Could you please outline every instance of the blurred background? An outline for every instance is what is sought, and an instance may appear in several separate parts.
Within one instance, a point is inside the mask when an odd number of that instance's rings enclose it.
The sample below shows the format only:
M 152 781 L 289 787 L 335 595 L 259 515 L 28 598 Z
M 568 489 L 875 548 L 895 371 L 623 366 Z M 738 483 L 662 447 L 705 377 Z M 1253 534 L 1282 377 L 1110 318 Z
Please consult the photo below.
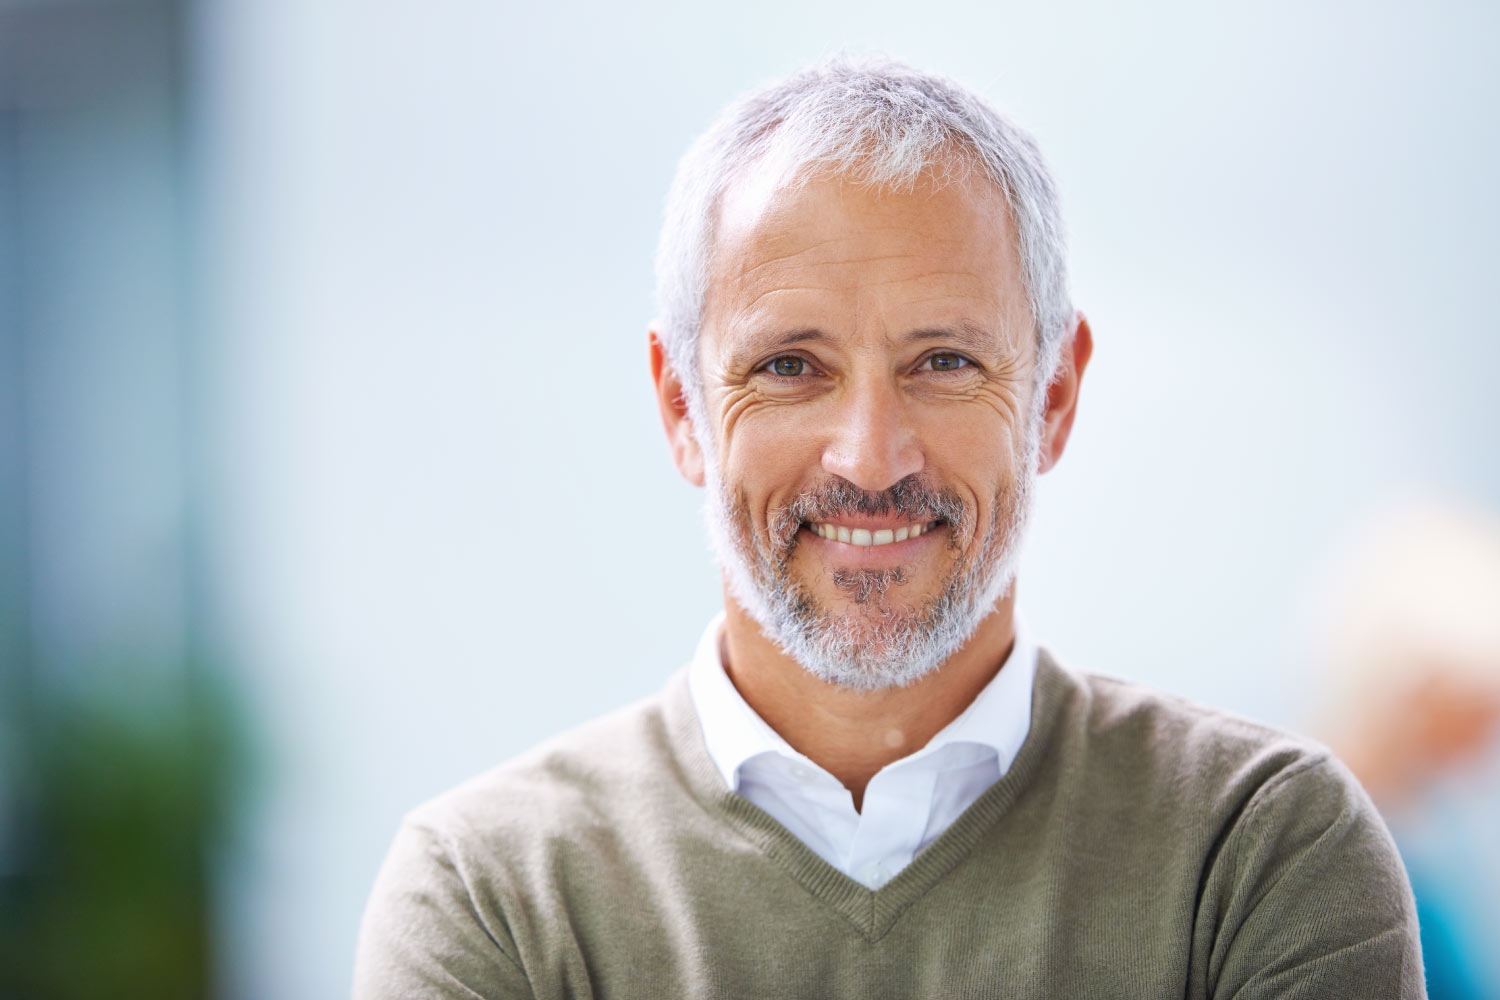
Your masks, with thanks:
M 1495 744 L 1498 596 L 1488 589 L 1500 487 L 1500 326 L 1492 300 L 1500 253 L 1500 7 L 1478 3 L 977 3 L 523 5 L 497 2 L 0 0 L 0 996 L 314 997 L 345 995 L 364 897 L 403 811 L 562 729 L 654 691 L 685 660 L 720 597 L 695 492 L 672 471 L 649 390 L 645 345 L 659 209 L 679 154 L 725 102 L 747 87 L 840 48 L 883 51 L 964 80 L 1035 132 L 1058 177 L 1071 234 L 1075 294 L 1098 344 L 1067 459 L 1044 479 L 1019 585 L 1026 618 L 1074 666 L 1132 678 L 1330 741 L 1362 775 L 1403 843 L 1451 996 L 1500 996 L 1500 751 Z M 1397 706 L 1439 705 L 1394 764 L 1376 753 Z

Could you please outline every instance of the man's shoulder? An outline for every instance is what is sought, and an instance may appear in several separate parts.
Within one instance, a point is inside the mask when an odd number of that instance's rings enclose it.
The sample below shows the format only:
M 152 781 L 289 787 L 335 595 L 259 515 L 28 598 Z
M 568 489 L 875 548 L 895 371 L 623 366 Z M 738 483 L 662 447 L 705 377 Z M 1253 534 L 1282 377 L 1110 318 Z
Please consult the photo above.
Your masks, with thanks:
M 1052 827 L 1084 882 L 1101 885 L 1115 872 L 1151 872 L 1151 878 L 1090 899 L 1091 907 L 1119 909 L 1122 919 L 1158 920 L 1191 912 L 1189 941 L 1205 943 L 1188 992 L 1194 995 L 1241 995 L 1293 982 L 1315 984 L 1304 993 L 1321 996 L 1420 996 L 1420 963 L 1411 898 L 1398 853 L 1374 805 L 1348 769 L 1317 741 L 1115 677 L 1080 672 L 1052 663 L 1037 675 L 1059 709 L 1053 726 L 1051 782 L 1039 782 L 1045 820 L 1062 813 L 1069 821 Z
M 1170 795 L 1174 793 L 1201 803 L 1219 798 L 1231 809 L 1244 808 L 1255 797 L 1271 793 L 1284 782 L 1293 780 L 1362 796 L 1354 779 L 1325 746 L 1313 739 L 1135 682 L 1100 673 L 1079 670 L 1051 661 L 1051 668 L 1071 692 L 1073 734 L 1059 733 L 1059 742 L 1085 751 L 1092 782 L 1130 789 L 1148 782 Z
M 1271 746 L 1302 754 L 1327 754 L 1326 748 L 1307 737 L 1138 682 L 1105 673 L 1069 669 L 1087 691 L 1090 730 L 1100 737 L 1184 743 L 1198 748 L 1223 747 L 1227 752 L 1252 751 Z
M 521 831 L 539 832 L 578 829 L 609 821 L 612 809 L 648 796 L 651 789 L 673 784 L 675 748 L 668 702 L 681 679 L 680 674 L 662 691 L 563 732 L 421 804 L 407 814 L 406 825 L 423 828 L 443 840 L 513 835 Z
M 488 984 L 463 995 L 528 995 L 523 957 L 539 929 L 554 930 L 563 900 L 629 898 L 633 890 L 620 881 L 651 869 L 650 844 L 661 835 L 662 817 L 694 814 L 685 805 L 681 747 L 691 736 L 682 712 L 685 680 L 679 672 L 661 693 L 569 730 L 411 810 L 400 825 L 371 894 L 361 933 L 357 994 L 431 996 L 459 981 Z
M 1244 888 L 1283 877 L 1288 865 L 1305 863 L 1305 872 L 1286 885 L 1305 884 L 1307 891 L 1327 892 L 1326 873 L 1341 872 L 1360 884 L 1358 905 L 1381 906 L 1393 927 L 1405 919 L 1393 909 L 1409 899 L 1396 849 L 1374 805 L 1353 774 L 1325 746 L 1312 739 L 1125 680 L 1053 666 L 1048 683 L 1067 692 L 1050 752 L 1055 753 L 1055 787 L 1066 790 L 1071 808 L 1098 821 L 1073 834 L 1111 858 L 1126 844 L 1151 856 L 1176 851 L 1186 871 L 1201 874 L 1200 901 L 1219 917 L 1238 919 Z

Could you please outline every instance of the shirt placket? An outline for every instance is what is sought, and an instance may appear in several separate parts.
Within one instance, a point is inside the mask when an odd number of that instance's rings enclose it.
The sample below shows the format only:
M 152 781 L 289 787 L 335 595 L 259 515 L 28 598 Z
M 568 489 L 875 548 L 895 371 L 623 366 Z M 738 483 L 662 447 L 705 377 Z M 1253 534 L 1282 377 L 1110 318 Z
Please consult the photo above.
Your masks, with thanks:
M 867 788 L 845 868 L 860 882 L 873 889 L 879 889 L 910 863 L 926 829 L 937 776 L 932 770 L 915 765 L 891 771 L 882 771 L 873 778 Z

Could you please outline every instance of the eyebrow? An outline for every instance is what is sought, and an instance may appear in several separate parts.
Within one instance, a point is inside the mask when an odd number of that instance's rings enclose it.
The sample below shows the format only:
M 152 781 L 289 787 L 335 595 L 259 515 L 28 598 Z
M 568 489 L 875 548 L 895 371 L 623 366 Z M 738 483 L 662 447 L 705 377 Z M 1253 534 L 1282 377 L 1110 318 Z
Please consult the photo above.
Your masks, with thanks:
M 936 340 L 950 340 L 960 346 L 977 353 L 992 351 L 999 345 L 1000 337 L 995 333 L 969 321 L 962 321 L 951 326 L 921 328 L 907 333 L 898 339 L 905 344 Z M 831 336 L 816 328 L 805 328 L 791 331 L 763 342 L 752 335 L 741 341 L 741 347 L 749 351 L 757 352 L 813 341 L 827 342 L 833 340 Z
M 908 343 L 936 340 L 948 340 L 975 353 L 993 352 L 1000 347 L 1002 339 L 998 333 L 968 321 L 962 321 L 951 326 L 921 329 L 908 333 L 902 340 Z

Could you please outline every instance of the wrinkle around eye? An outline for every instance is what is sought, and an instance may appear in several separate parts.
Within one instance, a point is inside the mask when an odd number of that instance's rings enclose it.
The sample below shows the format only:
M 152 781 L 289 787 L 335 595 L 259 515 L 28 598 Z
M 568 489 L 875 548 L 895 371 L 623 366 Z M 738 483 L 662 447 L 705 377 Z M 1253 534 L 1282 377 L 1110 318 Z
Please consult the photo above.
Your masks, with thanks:
M 988 380 L 974 392 L 976 397 L 983 397 L 985 402 L 1001 413 L 1012 427 L 1021 429 L 1025 382 L 1016 380 Z
M 1024 375 L 1024 365 L 1003 364 L 1001 371 L 990 371 L 969 358 L 970 364 L 948 372 L 918 371 L 909 383 L 914 394 L 936 402 L 949 401 L 957 403 L 981 402 L 999 413 L 1013 426 L 1019 426 L 1029 382 Z
M 1005 411 L 1012 426 L 1019 428 L 1023 419 L 1022 408 L 1022 399 L 1020 394 L 1016 392 L 994 392 L 993 397 Z
M 749 385 L 727 386 L 718 408 L 720 413 L 720 440 L 726 444 L 733 440 L 733 433 L 738 423 L 746 413 L 752 409 L 762 396 L 755 388 Z

